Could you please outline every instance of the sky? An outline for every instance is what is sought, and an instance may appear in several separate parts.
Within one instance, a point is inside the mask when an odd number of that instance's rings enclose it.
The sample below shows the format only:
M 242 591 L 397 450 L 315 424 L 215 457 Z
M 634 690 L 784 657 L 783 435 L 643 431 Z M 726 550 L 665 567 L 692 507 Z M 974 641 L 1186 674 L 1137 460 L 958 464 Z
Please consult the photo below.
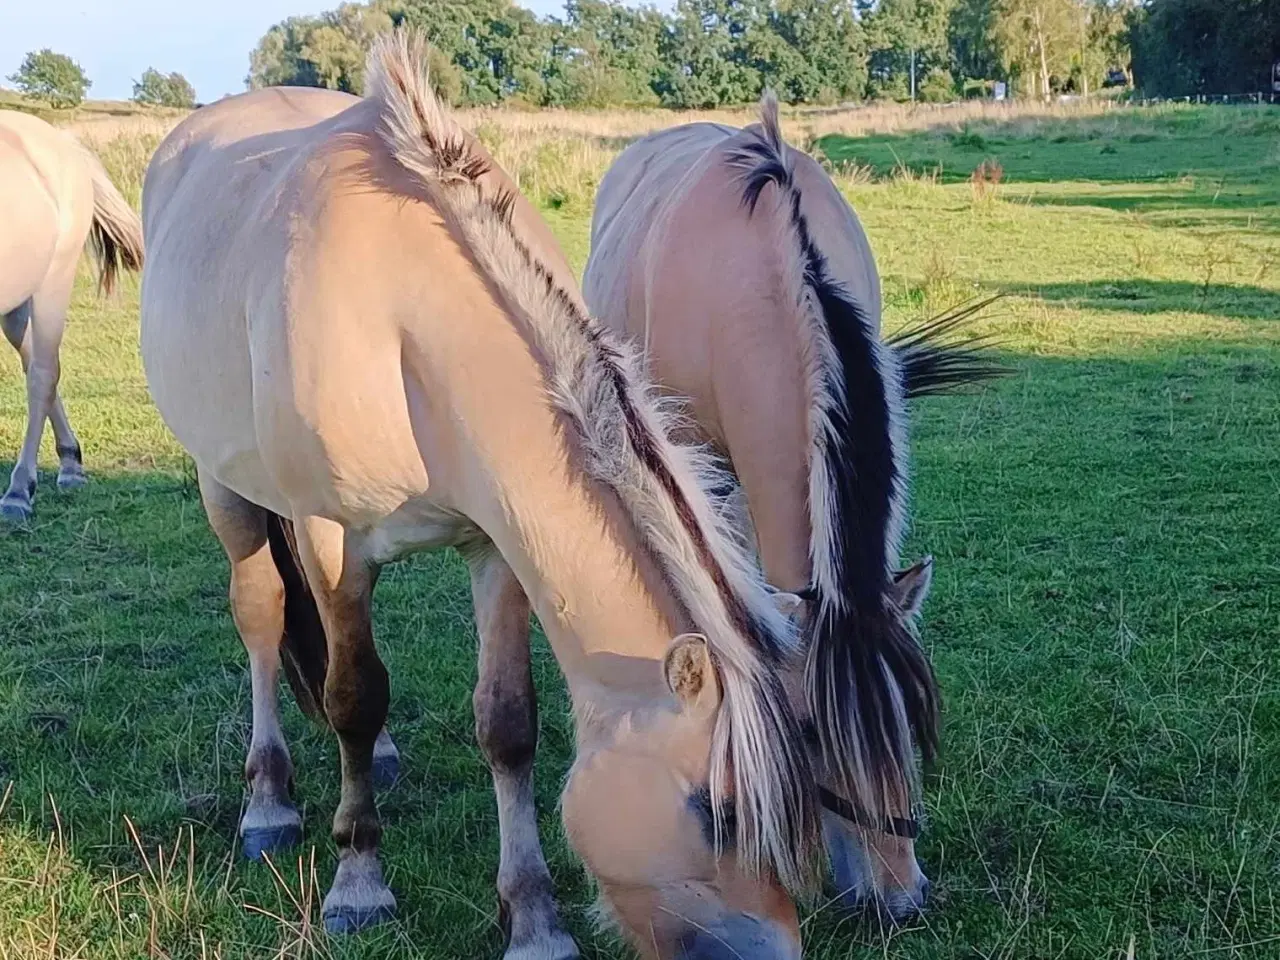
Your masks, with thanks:
M 206 102 L 243 90 L 250 51 L 270 26 L 292 15 L 311 14 L 336 6 L 338 0 L 81 0 L 0 0 L 0 85 L 13 86 L 7 78 L 17 70 L 27 52 L 47 47 L 76 59 L 93 83 L 88 95 L 95 99 L 128 99 L 134 83 L 149 66 L 164 72 L 180 71 L 194 86 L 199 101 Z M 518 0 L 523 5 L 542 15 L 563 12 L 563 0 Z

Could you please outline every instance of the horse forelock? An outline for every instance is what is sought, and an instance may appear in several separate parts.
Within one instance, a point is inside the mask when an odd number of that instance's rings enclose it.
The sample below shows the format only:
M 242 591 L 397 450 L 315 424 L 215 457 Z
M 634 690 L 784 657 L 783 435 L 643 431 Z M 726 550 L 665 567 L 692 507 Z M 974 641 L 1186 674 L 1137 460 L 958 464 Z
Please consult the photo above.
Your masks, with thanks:
M 795 639 L 788 621 L 776 611 L 752 559 L 712 505 L 708 491 L 724 483 L 723 472 L 705 451 L 672 442 L 673 417 L 659 400 L 633 348 L 590 317 L 517 231 L 512 216 L 513 194 L 486 195 L 478 181 L 483 172 L 462 129 L 430 90 L 421 41 L 398 31 L 375 42 L 369 58 L 370 96 L 381 101 L 382 136 L 395 160 L 415 178 L 437 208 L 465 240 L 472 256 L 546 358 L 544 374 L 550 399 L 575 434 L 586 474 L 615 494 L 691 622 L 704 634 L 722 677 L 724 700 L 712 735 L 711 790 L 720 800 L 729 786 L 737 809 L 735 848 L 747 867 L 772 869 L 792 888 L 809 888 L 817 875 L 820 841 L 811 770 L 794 715 L 775 677 L 776 662 L 795 653 Z

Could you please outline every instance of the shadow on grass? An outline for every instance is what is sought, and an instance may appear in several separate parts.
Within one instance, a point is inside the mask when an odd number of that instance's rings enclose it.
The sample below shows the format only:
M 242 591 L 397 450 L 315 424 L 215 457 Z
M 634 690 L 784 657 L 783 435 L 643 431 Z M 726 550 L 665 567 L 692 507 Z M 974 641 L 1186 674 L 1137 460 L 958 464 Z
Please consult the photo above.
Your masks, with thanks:
M 926 925 L 892 936 L 894 956 L 1040 955 L 1043 944 L 1073 942 L 1082 956 L 1110 955 L 1115 929 L 1147 929 L 1155 956 L 1228 949 L 1277 928 L 1280 765 L 1280 693 L 1272 677 L 1274 612 L 1280 589 L 1266 544 L 1280 542 L 1272 479 L 1280 473 L 1275 407 L 1280 355 L 1263 347 L 1187 342 L 1133 357 L 1066 359 L 1008 356 L 1016 376 L 978 395 L 926 400 L 914 412 L 913 554 L 929 550 L 938 560 L 923 628 L 947 698 L 947 757 L 928 793 L 929 827 L 919 851 L 939 895 Z M 45 482 L 33 530 L 0 534 L 0 779 L 13 779 L 15 795 L 5 816 L 25 829 L 54 831 L 53 796 L 73 854 L 106 887 L 112 871 L 142 871 L 121 823 L 129 815 L 148 850 L 191 828 L 200 882 L 225 891 L 196 916 L 209 943 L 270 947 L 278 927 L 240 904 L 277 905 L 281 895 L 265 871 L 234 859 L 250 701 L 243 655 L 226 609 L 226 566 L 190 485 L 175 474 L 100 475 L 78 496 L 60 496 Z M 488 771 L 472 741 L 473 631 L 465 570 L 449 553 L 393 564 L 382 576 L 375 604 L 379 644 L 392 678 L 391 728 L 405 754 L 403 779 L 380 797 L 389 878 L 401 901 L 396 933 L 334 948 L 336 957 L 477 957 L 501 952 L 492 880 L 497 861 L 497 824 Z M 534 673 L 542 704 L 537 790 L 545 846 L 568 921 L 590 958 L 624 955 L 590 931 L 590 889 L 561 837 L 555 802 L 573 751 L 573 734 L 557 665 L 539 640 Z M 336 749 L 330 736 L 305 722 L 285 696 L 282 714 L 295 762 L 308 843 L 317 845 L 321 887 L 333 874 L 328 822 L 337 801 Z M 806 922 L 807 956 L 822 960 L 885 949 L 883 934 L 822 909 Z M 161 928 L 159 948 L 193 957 L 194 933 L 180 925 Z M 24 886 L 0 883 L 0 932 L 7 909 Z M 1202 924 L 1207 902 L 1224 922 Z M 1150 856 L 1163 843 L 1179 857 Z
M 1006 286 L 1005 293 L 1071 303 L 1079 307 L 1135 313 L 1186 312 L 1253 320 L 1280 320 L 1280 291 L 1254 286 L 1212 283 L 1200 284 L 1189 282 L 1133 279 L 1125 280 L 1118 279 L 1086 283 L 1066 283 Z
M 1166 228 L 1183 229 L 1235 230 L 1246 234 L 1251 231 L 1280 234 L 1280 191 L 1267 195 L 1253 185 L 1211 184 L 1190 189 L 1179 182 L 1170 182 L 1167 189 L 1123 194 L 1095 191 L 1075 193 L 1037 193 L 1027 196 L 1011 195 L 1011 201 L 1045 207 L 1094 208 L 1147 217 L 1151 224 Z
M 851 137 L 833 133 L 816 141 L 825 156 L 837 164 L 851 163 L 870 167 L 885 177 L 901 166 L 918 172 L 936 172 L 943 183 L 964 182 L 983 160 L 998 160 L 1009 183 L 1066 183 L 1082 181 L 1105 183 L 1161 182 L 1185 176 L 1207 177 L 1231 185 L 1254 184 L 1260 193 L 1252 203 L 1276 203 L 1280 196 L 1273 121 L 1280 122 L 1280 109 L 1265 107 L 1240 111 L 1186 110 L 1185 116 L 1167 117 L 1136 110 L 1118 112 L 1097 117 L 1059 118 L 1029 122 L 1023 119 L 981 124 L 973 130 L 957 131 L 953 122 L 922 132 Z

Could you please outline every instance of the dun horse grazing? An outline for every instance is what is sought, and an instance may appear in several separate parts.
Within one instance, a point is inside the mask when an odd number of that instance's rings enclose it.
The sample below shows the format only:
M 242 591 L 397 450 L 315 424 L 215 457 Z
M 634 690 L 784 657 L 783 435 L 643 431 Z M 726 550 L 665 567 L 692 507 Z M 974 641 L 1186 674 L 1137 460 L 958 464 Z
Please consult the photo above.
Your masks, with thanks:
M 380 826 L 371 782 L 376 740 L 386 718 L 389 679 L 372 643 L 371 594 L 381 565 L 417 550 L 455 546 L 469 563 L 481 650 L 474 700 L 477 738 L 492 770 L 501 836 L 497 883 L 512 959 L 577 957 L 558 919 L 537 831 L 531 776 L 537 732 L 528 635 L 530 608 L 543 624 L 571 692 L 577 748 L 561 801 L 567 837 L 598 882 L 606 907 L 643 955 L 664 958 L 798 958 L 801 944 L 792 896 L 820 879 L 823 852 L 815 775 L 780 677 L 796 651 L 794 631 L 705 492 L 722 479 L 690 449 L 678 446 L 631 348 L 592 319 L 549 232 L 500 170 L 429 92 L 421 47 L 397 34 L 378 42 L 370 56 L 366 100 L 320 90 L 268 89 L 225 100 L 192 114 L 161 145 L 146 176 L 143 210 L 150 257 L 143 283 L 142 348 L 148 381 L 162 416 L 196 461 L 206 513 L 231 562 L 231 604 L 252 668 L 253 733 L 246 767 L 252 794 L 241 832 L 259 845 L 292 839 L 299 823 L 290 793 L 291 764 L 277 716 L 276 679 L 282 659 L 303 703 L 327 720 L 340 739 L 342 790 L 332 829 L 340 861 L 322 910 L 329 929 L 348 932 L 391 915 L 395 902 L 379 867 Z
M 921 909 L 929 886 L 914 857 L 915 819 L 910 815 L 918 780 L 913 737 L 927 760 L 938 742 L 938 694 L 930 663 L 908 627 L 930 588 L 931 560 L 894 573 L 905 512 L 908 465 L 904 399 L 992 374 L 973 342 L 949 337 L 963 313 L 917 329 L 891 345 L 880 341 L 880 281 L 867 239 L 853 211 L 815 160 L 787 148 L 779 129 L 776 99 L 766 94 L 761 123 L 743 130 L 709 123 L 691 124 L 652 134 L 627 148 L 607 173 L 597 195 L 583 295 L 602 323 L 638 343 L 662 386 L 688 400 L 696 434 L 727 459 L 740 482 L 739 525 L 755 540 L 766 577 L 793 612 L 807 639 L 807 663 L 793 666 L 786 684 L 810 736 L 822 784 L 824 827 L 834 878 L 849 904 L 873 897 L 896 918 Z
M 28 420 L 22 447 L 0 506 L 0 519 L 23 522 L 31 516 L 37 479 L 37 455 L 46 420 L 51 419 L 60 463 L 57 485 L 66 490 L 85 483 L 81 450 L 57 391 L 60 372 L 59 351 L 79 258 L 88 240 L 98 263 L 100 291 L 110 293 L 121 269 L 140 270 L 143 258 L 140 220 L 112 184 L 98 160 L 75 139 L 35 117 L 13 111 L 0 111 L 0 323 L 7 339 L 20 354 L 27 384 Z

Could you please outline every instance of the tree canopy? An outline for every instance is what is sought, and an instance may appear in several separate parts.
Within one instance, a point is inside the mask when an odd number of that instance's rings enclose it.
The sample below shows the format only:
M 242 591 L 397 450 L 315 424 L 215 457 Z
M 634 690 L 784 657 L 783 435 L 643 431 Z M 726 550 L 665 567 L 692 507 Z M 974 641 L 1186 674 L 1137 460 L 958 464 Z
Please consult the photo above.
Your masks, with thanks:
M 510 0 L 372 0 L 346 3 L 319 15 L 293 17 L 271 28 L 250 55 L 249 87 L 299 83 L 360 93 L 363 87 L 363 58 L 374 36 L 402 23 L 421 27 L 433 45 L 432 74 L 437 91 L 453 102 L 473 106 L 514 100 L 537 106 L 664 105 L 680 109 L 752 102 L 767 85 L 791 103 L 830 103 L 876 97 L 907 99 L 913 94 L 923 100 L 990 92 L 994 80 L 1007 81 L 1020 96 L 1046 97 L 1065 92 L 1087 94 L 1131 72 L 1131 37 L 1138 51 L 1139 82 L 1161 89 L 1241 85 L 1280 52 L 1275 43 L 1280 6 L 1273 0 L 677 0 L 670 12 L 613 0 L 568 0 L 562 16 L 540 18 Z
M 8 78 L 27 96 L 47 103 L 51 106 L 63 108 L 77 106 L 83 99 L 91 83 L 78 63 L 68 56 L 46 49 L 29 52 L 16 73 Z
M 1150 0 L 1134 13 L 1132 34 L 1134 67 L 1137 82 L 1149 93 L 1164 96 L 1177 96 L 1251 93 L 1270 89 L 1270 66 L 1280 58 L 1280 4 L 1273 0 Z
M 153 68 L 148 68 L 143 74 L 140 80 L 134 83 L 132 99 L 137 103 L 180 108 L 193 108 L 196 103 L 195 90 L 182 74 L 175 72 L 166 75 Z

